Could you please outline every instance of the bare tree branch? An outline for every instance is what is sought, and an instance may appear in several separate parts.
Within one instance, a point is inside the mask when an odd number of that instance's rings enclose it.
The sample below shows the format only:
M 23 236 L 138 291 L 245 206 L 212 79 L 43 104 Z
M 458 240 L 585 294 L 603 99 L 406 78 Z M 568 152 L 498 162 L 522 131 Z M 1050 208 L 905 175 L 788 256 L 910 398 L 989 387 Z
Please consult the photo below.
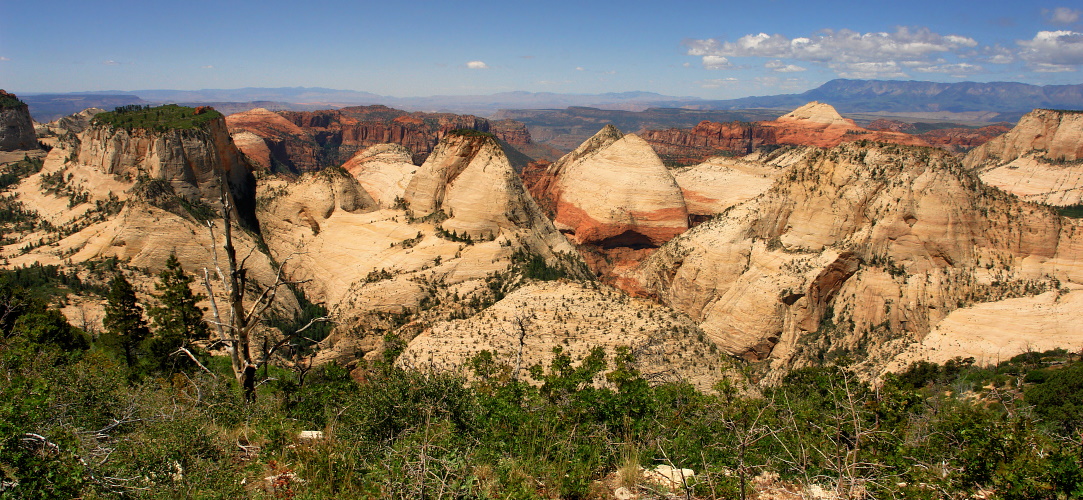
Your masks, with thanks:
M 189 350 L 184 347 L 180 347 L 170 355 L 185 354 L 192 361 L 201 369 L 212 376 L 215 379 L 217 379 L 217 375 L 210 370 L 199 361 Z

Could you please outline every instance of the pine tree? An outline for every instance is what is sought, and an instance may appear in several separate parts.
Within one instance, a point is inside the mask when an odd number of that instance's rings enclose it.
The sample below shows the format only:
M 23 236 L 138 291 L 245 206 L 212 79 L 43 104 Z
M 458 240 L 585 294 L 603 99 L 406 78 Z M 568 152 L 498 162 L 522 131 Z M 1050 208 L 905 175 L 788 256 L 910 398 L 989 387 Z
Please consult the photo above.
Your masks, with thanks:
M 153 321 L 156 333 L 184 339 L 185 344 L 198 340 L 206 339 L 210 331 L 204 319 L 204 310 L 197 305 L 206 296 L 193 293 L 189 285 L 195 280 L 184 271 L 175 255 L 171 255 L 166 263 L 166 267 L 159 275 L 159 280 L 155 287 L 159 294 L 155 296 L 160 302 L 160 306 L 150 308 L 148 312 Z
M 151 334 L 143 318 L 143 309 L 137 303 L 134 289 L 129 281 L 118 273 L 114 277 L 110 284 L 110 290 L 108 294 L 103 323 L 107 343 L 114 344 L 122 350 L 129 368 L 134 368 L 136 364 L 136 348 Z
M 147 342 L 147 349 L 161 370 L 167 370 L 178 363 L 185 363 L 190 358 L 173 356 L 177 349 L 182 347 L 187 349 L 195 355 L 195 350 L 191 343 L 196 340 L 206 339 L 209 334 L 209 329 L 203 318 L 203 309 L 196 304 L 205 298 L 202 294 L 194 294 L 189 285 L 195 280 L 184 271 L 175 255 L 171 255 L 167 261 L 165 269 L 159 274 L 159 280 L 155 286 L 160 305 L 148 310 L 155 329 L 155 336 Z

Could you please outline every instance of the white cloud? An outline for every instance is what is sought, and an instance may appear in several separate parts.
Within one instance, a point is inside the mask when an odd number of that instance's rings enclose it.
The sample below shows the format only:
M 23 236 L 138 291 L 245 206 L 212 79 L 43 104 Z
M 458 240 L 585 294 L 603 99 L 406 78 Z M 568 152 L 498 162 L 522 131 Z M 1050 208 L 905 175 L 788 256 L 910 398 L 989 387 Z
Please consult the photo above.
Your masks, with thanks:
M 577 71 L 585 71 L 585 68 L 581 66 L 578 66 L 574 69 Z
M 1081 11 L 1065 7 L 1058 7 L 1054 9 L 1042 9 L 1042 13 L 1050 24 L 1065 25 L 1076 23 L 1081 18 Z
M 994 64 L 1008 64 L 1014 62 L 1016 59 L 1014 52 L 1009 49 L 999 45 L 996 45 L 991 47 L 984 47 L 981 52 L 981 55 L 977 57 L 984 62 Z
M 861 79 L 878 79 L 905 78 L 909 76 L 902 70 L 901 65 L 893 61 L 886 61 L 884 62 L 861 62 L 837 64 L 828 65 L 835 70 L 841 78 Z
M 713 55 L 703 55 L 702 60 L 704 69 L 729 69 L 733 67 L 726 57 Z
M 943 73 L 959 77 L 971 74 L 980 73 L 984 71 L 983 66 L 967 63 L 939 63 L 932 65 L 914 66 L 914 71 L 925 73 Z
M 2 56 L 0 56 L 0 61 L 10 61 L 10 59 L 6 57 Z
M 489 67 L 485 62 L 477 60 L 473 61 L 466 62 L 466 67 L 470 69 L 488 69 Z
M 202 68 L 200 69 L 212 69 L 216 68 L 212 65 L 205 65 L 200 67 Z
M 114 60 L 107 60 L 102 62 L 104 63 L 102 64 L 109 65 L 117 65 L 122 64 Z
M 863 34 L 849 30 L 825 30 L 810 38 L 801 37 L 792 39 L 779 34 L 769 35 L 764 33 L 746 35 L 733 42 L 710 39 L 686 41 L 690 56 L 758 57 L 783 58 L 815 62 L 881 62 L 887 60 L 925 58 L 933 54 L 953 51 L 958 49 L 978 46 L 972 38 L 955 35 L 942 35 L 932 32 L 927 28 L 916 28 L 898 27 L 894 33 L 877 32 Z
M 836 71 L 840 76 L 854 78 L 895 78 L 908 76 L 902 70 L 904 63 L 913 66 L 932 65 L 942 54 L 955 54 L 978 46 L 978 42 L 972 38 L 954 34 L 941 35 L 923 27 L 899 27 L 892 33 L 882 32 L 861 33 L 850 30 L 823 30 L 812 36 L 791 38 L 780 34 L 749 34 L 732 41 L 711 39 L 687 40 L 688 55 L 701 57 L 705 68 L 710 69 L 731 68 L 733 63 L 728 58 L 743 57 L 764 57 L 778 60 L 769 62 L 767 68 L 779 72 L 795 72 L 805 70 L 802 66 L 783 63 L 785 59 L 822 64 Z
M 1019 57 L 1024 60 L 1036 71 L 1042 72 L 1065 71 L 1071 71 L 1071 67 L 1083 65 L 1083 33 L 1063 30 L 1057 31 L 1040 31 L 1030 40 L 1021 40 L 1016 42 L 1022 47 L 1019 53 Z
M 806 71 L 806 68 L 791 64 L 786 64 L 779 60 L 773 60 L 765 63 L 764 67 L 773 71 L 783 73 Z

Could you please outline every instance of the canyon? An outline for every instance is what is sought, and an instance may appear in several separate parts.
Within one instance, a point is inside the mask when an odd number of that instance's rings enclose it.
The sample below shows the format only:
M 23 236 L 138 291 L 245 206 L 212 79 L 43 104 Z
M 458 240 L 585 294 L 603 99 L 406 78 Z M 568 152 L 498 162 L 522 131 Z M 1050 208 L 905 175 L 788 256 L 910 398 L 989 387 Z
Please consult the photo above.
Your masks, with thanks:
M 1080 114 L 1035 110 L 1011 130 L 962 155 L 940 145 L 887 120 L 863 129 L 822 103 L 810 103 L 769 122 L 702 123 L 691 130 L 627 134 L 608 124 L 572 151 L 549 160 L 523 154 L 532 142 L 525 126 L 458 115 L 407 113 L 379 106 L 316 112 L 274 112 L 258 109 L 223 117 L 212 110 L 196 128 L 114 126 L 90 113 L 54 124 L 55 144 L 38 170 L 10 188 L 8 194 L 47 223 L 6 228 L 2 254 L 9 268 L 37 264 L 58 265 L 92 279 L 91 263 L 115 258 L 144 297 L 169 254 L 176 255 L 184 269 L 199 275 L 215 261 L 217 238 L 208 226 L 225 202 L 237 208 L 234 236 L 255 283 L 268 287 L 280 276 L 298 286 L 276 298 L 275 314 L 294 315 L 306 301 L 326 308 L 335 325 L 316 353 L 318 363 L 337 362 L 356 371 L 381 356 L 390 334 L 404 342 L 401 366 L 459 370 L 485 350 L 507 365 L 547 363 L 558 346 L 580 358 L 595 346 L 637 348 L 642 371 L 689 380 L 704 390 L 726 377 L 732 363 L 753 363 L 769 384 L 795 368 L 846 361 L 871 379 L 920 359 L 942 360 L 953 351 L 989 359 L 1000 351 L 1020 348 L 1010 336 L 987 325 L 998 322 L 1024 332 L 1035 346 L 1078 348 L 1083 331 L 1065 319 L 1078 314 L 1083 277 L 1083 226 L 1049 206 L 1078 204 L 1074 165 L 1082 157 Z M 87 296 L 64 306 L 69 317 L 100 321 L 102 299 Z M 679 167 L 666 162 L 673 155 L 697 158 L 707 151 L 727 151 Z M 996 130 L 989 127 L 957 139 L 979 143 Z M 274 340 L 284 334 L 265 325 L 258 334 Z M 1057 171 L 1041 177 L 1021 161 Z M 1023 174 L 1027 182 L 1002 179 Z

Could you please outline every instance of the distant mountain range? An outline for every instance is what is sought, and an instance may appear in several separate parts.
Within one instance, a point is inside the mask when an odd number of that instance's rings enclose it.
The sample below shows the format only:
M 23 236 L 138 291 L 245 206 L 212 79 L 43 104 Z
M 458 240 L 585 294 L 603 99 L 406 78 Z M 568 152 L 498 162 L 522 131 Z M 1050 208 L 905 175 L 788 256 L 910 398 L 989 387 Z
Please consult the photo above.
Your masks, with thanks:
M 716 100 L 662 95 L 650 92 L 629 92 L 594 94 L 564 94 L 545 92 L 506 92 L 489 95 L 443 95 L 424 97 L 392 97 L 357 91 L 307 87 L 182 90 L 150 90 L 91 92 L 60 94 L 20 94 L 36 120 L 47 121 L 91 107 L 110 108 L 126 104 L 179 103 L 191 105 L 213 105 L 229 113 L 259 107 L 305 111 L 357 105 L 381 104 L 410 111 L 445 112 L 491 116 L 501 110 L 565 109 L 571 107 L 590 107 L 608 110 L 641 111 L 652 108 L 681 108 L 695 110 L 793 109 L 811 101 L 825 102 L 843 113 L 877 113 L 908 114 L 932 118 L 993 122 L 1017 120 L 1021 115 L 1035 108 L 1083 110 L 1083 84 L 1039 86 L 1012 82 L 976 82 L 942 83 L 933 82 L 836 79 L 803 93 Z
M 1015 121 L 1023 114 L 1037 108 L 1083 110 L 1083 84 L 1041 86 L 1011 82 L 995 82 L 985 83 L 971 82 L 945 83 L 913 81 L 854 80 L 836 79 L 803 93 L 720 100 L 673 101 L 661 105 L 709 110 L 732 110 L 762 108 L 793 109 L 811 101 L 818 101 L 833 105 L 840 113 L 994 113 L 999 116 L 982 116 L 981 121 Z

